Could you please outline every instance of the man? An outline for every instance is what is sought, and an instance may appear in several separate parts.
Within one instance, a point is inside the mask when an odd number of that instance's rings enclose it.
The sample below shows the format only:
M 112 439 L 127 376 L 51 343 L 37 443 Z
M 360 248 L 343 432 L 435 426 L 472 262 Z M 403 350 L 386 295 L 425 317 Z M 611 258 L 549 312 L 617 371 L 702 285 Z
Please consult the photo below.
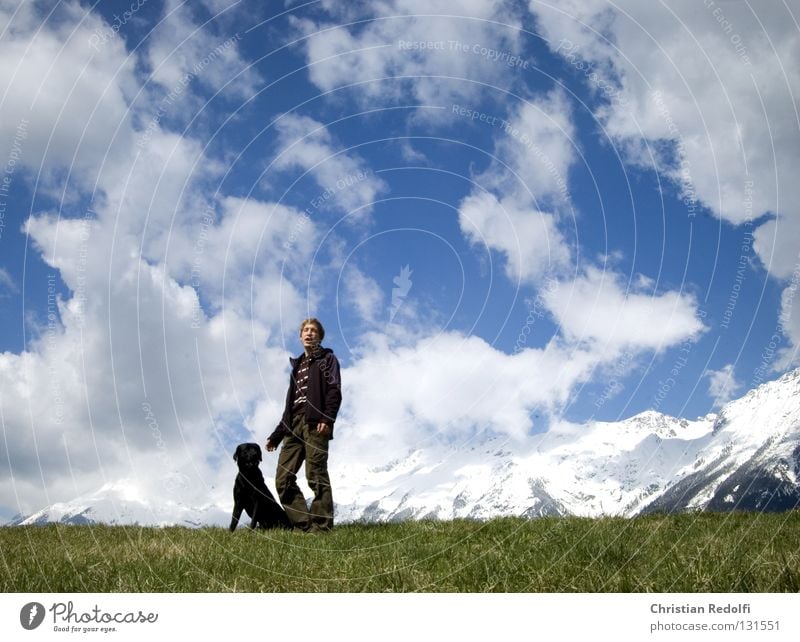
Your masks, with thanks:
M 327 465 L 329 441 L 333 438 L 333 427 L 341 402 L 340 365 L 332 350 L 320 346 L 326 332 L 318 319 L 310 318 L 303 321 L 300 327 L 300 339 L 305 352 L 296 358 L 290 358 L 291 371 L 284 411 L 280 422 L 268 439 L 266 449 L 272 453 L 283 440 L 277 466 L 276 485 L 280 500 L 294 528 L 313 533 L 328 531 L 333 528 L 333 501 Z M 308 484 L 314 494 L 310 509 L 296 482 L 296 474 L 304 461 Z

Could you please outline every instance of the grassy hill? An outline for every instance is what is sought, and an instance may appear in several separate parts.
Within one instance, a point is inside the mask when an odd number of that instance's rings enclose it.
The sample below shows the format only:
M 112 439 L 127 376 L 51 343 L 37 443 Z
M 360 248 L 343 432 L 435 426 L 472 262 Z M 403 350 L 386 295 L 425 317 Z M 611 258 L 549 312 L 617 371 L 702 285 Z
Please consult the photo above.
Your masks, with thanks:
M 233 534 L 218 528 L 199 529 L 90 526 L 57 526 L 0 528 L 0 549 L 3 567 L 0 583 L 3 592 L 385 592 L 795 592 L 800 591 L 800 511 L 777 514 L 746 513 L 659 515 L 630 519 L 543 518 L 538 520 L 500 519 L 484 522 L 464 521 L 342 525 L 327 535 L 308 535 L 289 532 L 238 530 Z

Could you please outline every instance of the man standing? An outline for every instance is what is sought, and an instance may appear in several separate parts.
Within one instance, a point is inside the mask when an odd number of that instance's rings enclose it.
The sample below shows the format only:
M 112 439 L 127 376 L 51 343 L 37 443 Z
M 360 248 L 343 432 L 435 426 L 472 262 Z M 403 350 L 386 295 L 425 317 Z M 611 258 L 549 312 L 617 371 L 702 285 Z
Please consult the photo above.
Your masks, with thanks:
M 300 338 L 305 353 L 289 360 L 292 367 L 284 411 L 280 422 L 267 441 L 266 449 L 272 453 L 283 440 L 276 473 L 276 486 L 280 500 L 294 528 L 310 532 L 329 531 L 333 526 L 333 501 L 327 465 L 329 441 L 333 438 L 333 427 L 341 402 L 341 383 L 339 362 L 331 349 L 321 347 L 325 332 L 319 320 L 310 318 L 303 321 L 300 327 Z M 314 494 L 310 509 L 296 482 L 296 474 L 304 461 L 308 484 Z

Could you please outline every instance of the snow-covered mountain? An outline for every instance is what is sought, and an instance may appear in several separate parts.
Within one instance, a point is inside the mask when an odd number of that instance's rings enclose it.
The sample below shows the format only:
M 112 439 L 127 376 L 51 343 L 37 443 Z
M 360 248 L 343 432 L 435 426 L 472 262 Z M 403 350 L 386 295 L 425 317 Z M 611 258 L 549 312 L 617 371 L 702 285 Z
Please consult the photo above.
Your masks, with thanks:
M 723 407 L 719 413 L 691 421 L 648 411 L 621 422 L 595 422 L 585 425 L 564 425 L 530 439 L 523 447 L 496 437 L 457 446 L 428 444 L 378 468 L 359 467 L 351 462 L 331 474 L 335 481 L 337 521 L 394 521 L 408 519 L 492 518 L 497 516 L 602 515 L 632 516 L 653 511 L 714 510 L 745 510 L 778 511 L 800 506 L 800 368 L 761 386 Z M 35 524 L 55 521 L 73 523 L 137 523 L 143 525 L 227 525 L 231 506 L 210 505 L 194 508 L 141 496 L 130 482 L 106 485 L 98 492 L 13 521 L 17 524 Z
M 165 500 L 160 497 L 145 497 L 137 484 L 126 478 L 117 482 L 106 484 L 96 491 L 67 502 L 54 504 L 27 517 L 19 516 L 13 519 L 8 525 L 41 525 L 53 522 L 78 525 L 99 523 L 113 525 L 137 524 L 144 526 L 166 526 L 173 525 L 190 527 L 213 526 L 228 526 L 231 518 L 231 508 L 224 508 L 214 504 L 208 504 L 197 507 L 190 507 L 175 501 Z

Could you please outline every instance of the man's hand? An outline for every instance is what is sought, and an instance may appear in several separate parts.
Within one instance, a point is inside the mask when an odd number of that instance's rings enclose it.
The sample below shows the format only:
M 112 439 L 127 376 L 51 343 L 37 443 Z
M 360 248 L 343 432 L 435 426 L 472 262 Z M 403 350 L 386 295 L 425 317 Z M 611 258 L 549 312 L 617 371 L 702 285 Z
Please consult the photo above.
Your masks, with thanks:
M 324 422 L 318 422 L 316 429 L 316 433 L 326 437 L 330 437 L 331 431 L 331 427 L 328 423 Z
M 268 440 L 266 444 L 266 449 L 268 452 L 272 452 L 276 450 L 276 445 L 270 440 Z

